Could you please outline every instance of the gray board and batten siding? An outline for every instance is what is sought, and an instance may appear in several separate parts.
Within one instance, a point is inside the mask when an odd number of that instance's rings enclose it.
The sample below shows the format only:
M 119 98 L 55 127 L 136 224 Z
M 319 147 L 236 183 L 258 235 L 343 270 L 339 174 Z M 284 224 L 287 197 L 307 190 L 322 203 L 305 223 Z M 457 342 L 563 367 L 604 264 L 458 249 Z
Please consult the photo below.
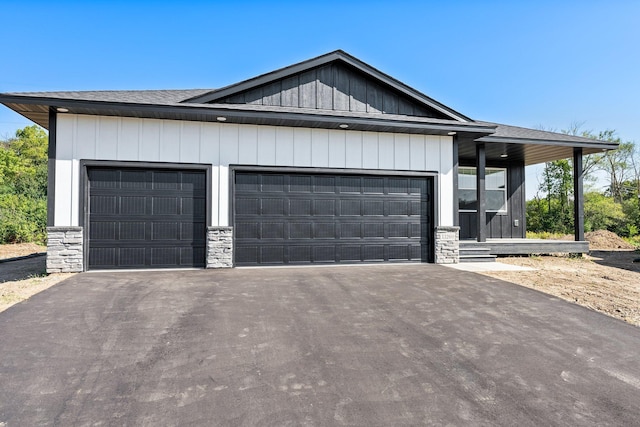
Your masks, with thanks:
M 487 224 L 487 238 L 501 238 L 505 239 L 520 238 L 526 238 L 526 204 L 525 181 L 525 170 L 524 163 L 520 162 L 505 162 L 501 163 L 491 162 L 486 167 L 495 167 L 506 168 L 507 174 L 507 212 L 486 212 Z M 475 239 L 477 236 L 477 212 L 459 212 L 460 230 L 460 239 Z M 461 161 L 460 166 L 476 166 L 466 161 Z M 517 220 L 519 225 L 515 225 Z
M 451 118 L 438 111 L 422 106 L 390 87 L 386 87 L 370 79 L 345 64 L 336 62 L 241 92 L 222 99 L 217 102 L 232 104 L 251 104 L 282 107 L 369 113 L 378 113 L 447 119 Z

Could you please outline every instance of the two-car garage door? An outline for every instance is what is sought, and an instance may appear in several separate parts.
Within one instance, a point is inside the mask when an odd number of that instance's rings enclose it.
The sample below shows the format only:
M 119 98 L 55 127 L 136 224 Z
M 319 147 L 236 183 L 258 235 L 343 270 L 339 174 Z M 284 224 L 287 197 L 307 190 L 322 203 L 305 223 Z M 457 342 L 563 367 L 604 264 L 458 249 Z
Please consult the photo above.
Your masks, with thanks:
M 433 178 L 421 176 L 382 176 L 372 175 L 291 173 L 238 171 L 235 173 L 234 202 L 235 262 L 237 266 L 287 264 L 379 262 L 384 261 L 431 261 L 433 256 L 432 241 Z

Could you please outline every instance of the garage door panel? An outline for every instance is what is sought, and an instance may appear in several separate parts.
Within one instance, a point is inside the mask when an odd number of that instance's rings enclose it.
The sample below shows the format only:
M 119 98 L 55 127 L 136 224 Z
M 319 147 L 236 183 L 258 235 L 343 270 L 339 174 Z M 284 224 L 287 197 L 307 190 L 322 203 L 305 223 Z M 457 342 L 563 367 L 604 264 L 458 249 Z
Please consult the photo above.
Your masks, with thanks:
M 243 198 L 241 197 L 236 200 L 236 213 L 239 215 L 260 215 L 260 200 L 257 198 Z
M 90 201 L 90 213 L 95 214 L 117 214 L 119 209 L 119 204 L 118 197 L 114 195 L 110 196 L 91 196 Z
M 147 210 L 146 206 L 147 204 L 147 198 L 143 196 L 120 196 L 120 213 L 127 215 L 145 215 Z
M 160 247 L 158 248 L 151 248 L 151 265 L 156 267 L 167 266 L 180 266 L 179 257 L 180 255 L 179 248 L 171 247 Z
M 283 245 L 271 245 L 267 246 L 260 247 L 260 259 L 261 263 L 267 264 L 271 263 L 273 264 L 277 264 L 281 263 L 284 258 L 284 249 L 285 249 Z
M 179 172 L 171 171 L 156 171 L 152 173 L 152 188 L 159 190 L 177 190 L 180 185 Z
M 119 252 L 120 258 L 120 265 L 127 267 L 144 267 L 145 263 L 146 249 L 143 247 L 135 247 L 131 248 L 120 248 Z
M 360 194 L 362 191 L 362 177 L 350 177 L 346 176 L 341 178 L 340 193 L 353 193 Z
M 235 260 L 238 265 L 247 264 L 257 264 L 257 260 L 259 259 L 259 247 L 257 246 L 241 245 L 243 246 L 236 246 L 235 251 Z
M 378 177 L 363 177 L 363 194 L 384 194 L 384 178 Z
M 331 199 L 329 200 L 321 199 L 319 200 L 314 200 L 314 210 L 313 212 L 314 216 L 335 216 L 336 212 L 335 205 L 335 200 Z
M 236 239 L 257 239 L 260 237 L 259 232 L 259 224 L 255 222 L 237 222 L 236 225 Z
M 364 223 L 364 238 L 384 238 L 384 223 Z
M 407 194 L 409 191 L 409 178 L 389 178 L 388 189 L 388 193 L 392 194 L 394 193 Z
M 107 188 L 114 189 L 119 188 L 120 181 L 119 178 L 120 171 L 112 169 L 110 170 L 103 169 L 99 170 L 93 170 L 91 174 L 91 179 L 89 184 L 91 188 Z
M 152 199 L 152 211 L 153 215 L 175 215 L 180 213 L 179 205 L 179 198 L 175 197 L 163 197 L 154 196 Z
M 290 178 L 290 192 L 295 193 L 312 193 L 312 176 L 291 175 Z
M 428 201 L 432 183 L 428 178 L 396 177 L 385 177 L 361 175 L 289 174 L 275 174 L 255 172 L 236 172 L 235 205 L 234 221 L 236 244 L 236 265 L 283 264 L 401 261 L 425 261 L 431 258 L 431 242 L 429 237 L 431 205 Z M 265 182 L 276 183 L 265 188 Z M 284 190 L 279 193 L 267 190 Z
M 270 199 L 262 199 L 262 208 L 261 213 L 264 215 L 277 215 L 281 216 L 285 214 L 285 200 L 281 199 L 274 199 L 268 198 Z
M 315 193 L 336 193 L 336 178 L 332 176 L 315 176 L 314 179 L 315 183 L 314 188 Z
M 380 200 L 364 200 L 363 203 L 363 215 L 368 216 L 384 216 L 384 201 Z
M 109 221 L 105 222 L 95 222 L 90 229 L 90 239 L 105 239 L 112 240 L 116 238 L 117 223 L 113 221 Z
M 384 261 L 384 245 L 367 245 L 363 247 L 363 257 L 364 261 Z
M 143 189 L 147 188 L 148 182 L 147 173 L 146 171 L 130 170 L 121 170 L 120 188 L 125 189 Z
M 359 239 L 363 237 L 362 224 L 358 222 L 359 223 L 341 223 L 340 236 L 342 239 L 355 238 Z
M 247 191 L 252 192 L 256 192 L 260 191 L 260 176 L 256 175 L 240 175 L 236 177 L 236 191 L 243 192 Z
M 362 245 L 342 245 L 340 248 L 340 259 L 345 262 L 352 261 L 362 261 Z
M 312 200 L 308 199 L 293 199 L 289 201 L 289 216 L 312 216 Z
M 146 233 L 146 223 L 138 221 L 136 222 L 123 221 L 123 222 L 118 223 L 118 240 L 144 240 Z M 93 229 L 93 223 L 91 228 Z
M 108 267 L 113 265 L 116 261 L 116 248 L 90 248 L 89 255 L 89 261 L 90 265 L 98 267 Z
M 292 222 L 289 226 L 289 237 L 292 239 L 309 239 L 313 238 L 313 224 L 309 222 Z
M 261 234 L 262 239 L 283 239 L 286 238 L 284 234 L 285 226 L 284 222 L 267 222 L 262 223 Z
M 361 200 L 341 200 L 340 205 L 340 216 L 347 216 L 351 215 L 355 216 L 359 216 L 362 214 L 361 207 Z
M 199 193 L 206 189 L 206 175 L 200 172 L 193 172 L 195 173 L 187 172 L 182 172 L 182 191 L 195 191 Z
M 89 187 L 89 212 L 88 223 L 89 268 L 101 268 L 190 267 L 204 266 L 205 258 L 206 222 L 206 175 L 205 171 L 151 170 L 136 168 L 108 168 L 96 167 L 88 169 Z
M 285 186 L 285 177 L 282 175 L 262 175 L 262 192 L 277 192 L 279 193 L 284 192 Z
M 312 257 L 312 246 L 289 246 L 288 249 L 289 257 L 289 262 L 294 263 L 311 263 Z

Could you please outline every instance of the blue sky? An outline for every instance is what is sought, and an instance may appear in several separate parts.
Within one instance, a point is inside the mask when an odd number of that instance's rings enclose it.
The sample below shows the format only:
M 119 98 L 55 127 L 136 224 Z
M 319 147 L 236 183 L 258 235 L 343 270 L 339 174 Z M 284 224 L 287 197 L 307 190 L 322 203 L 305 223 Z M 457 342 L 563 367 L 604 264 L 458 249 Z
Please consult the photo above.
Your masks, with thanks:
M 471 118 L 515 125 L 561 130 L 582 121 L 584 130 L 615 129 L 624 140 L 640 141 L 640 2 L 636 1 L 393 1 L 245 1 L 145 2 L 141 1 L 41 2 L 3 0 L 0 10 L 1 61 L 0 66 L 0 92 L 75 90 L 213 88 L 226 85 L 340 48 Z M 0 136 L 7 137 L 30 121 L 0 106 Z M 528 181 L 528 195 L 535 194 L 536 182 Z

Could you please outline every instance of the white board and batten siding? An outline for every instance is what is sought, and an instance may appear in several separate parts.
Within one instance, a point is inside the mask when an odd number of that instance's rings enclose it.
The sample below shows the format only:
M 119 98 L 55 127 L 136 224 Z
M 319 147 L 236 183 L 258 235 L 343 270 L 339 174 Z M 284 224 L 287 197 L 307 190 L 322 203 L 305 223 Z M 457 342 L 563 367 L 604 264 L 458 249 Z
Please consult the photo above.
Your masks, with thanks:
M 248 125 L 99 116 L 71 115 L 58 115 L 55 190 L 55 226 L 79 226 L 80 177 L 80 160 L 99 160 L 211 164 L 213 168 L 212 177 L 212 225 L 229 226 L 229 165 L 246 165 L 360 169 L 410 171 L 432 171 L 440 174 L 437 202 L 439 225 L 453 225 L 453 163 L 452 138 L 448 136 L 422 135 Z

